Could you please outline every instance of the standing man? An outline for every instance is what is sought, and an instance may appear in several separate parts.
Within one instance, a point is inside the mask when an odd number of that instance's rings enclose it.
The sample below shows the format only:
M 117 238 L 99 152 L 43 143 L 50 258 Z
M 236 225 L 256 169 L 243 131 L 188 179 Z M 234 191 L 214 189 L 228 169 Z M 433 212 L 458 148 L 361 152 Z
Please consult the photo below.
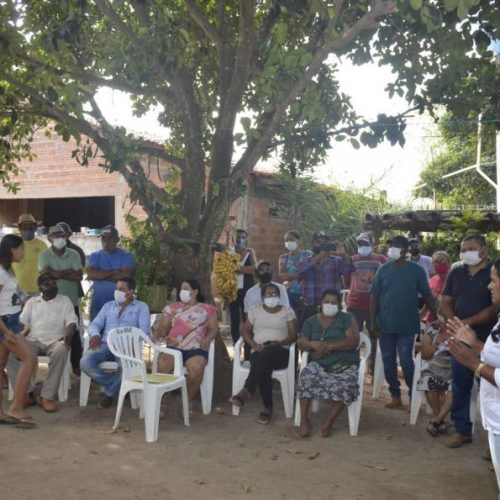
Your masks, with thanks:
M 290 304 L 286 289 L 282 284 L 272 281 L 273 276 L 272 271 L 271 264 L 269 261 L 261 260 L 256 264 L 255 273 L 258 283 L 248 290 L 244 299 L 244 311 L 246 315 L 249 310 L 256 306 L 263 304 L 262 291 L 265 285 L 272 283 L 280 290 L 280 304 L 286 307 L 290 307 Z
M 93 281 L 93 293 L 90 308 L 90 320 L 94 319 L 104 304 L 113 300 L 114 292 L 116 288 L 116 282 L 123 277 L 132 277 L 134 273 L 134 262 L 133 255 L 129 252 L 122 249 L 117 246 L 119 241 L 119 234 L 117 230 L 114 226 L 108 225 L 101 229 L 101 239 L 102 249 L 91 254 L 88 260 L 87 273 L 88 279 Z
M 420 243 L 418 238 L 409 238 L 409 247 L 410 261 L 414 262 L 422 267 L 426 273 L 429 280 L 434 275 L 434 271 L 432 259 L 430 256 L 423 255 L 421 254 Z
M 420 332 L 419 293 L 431 311 L 436 312 L 436 307 L 429 286 L 427 276 L 423 269 L 413 262 L 407 260 L 406 256 L 408 251 L 409 241 L 405 236 L 396 236 L 389 241 L 388 257 L 389 261 L 381 266 L 376 272 L 371 291 L 371 323 L 375 335 L 379 337 L 380 346 L 383 360 L 385 377 L 389 385 L 391 400 L 386 404 L 386 408 L 396 408 L 402 406 L 400 384 L 397 375 L 397 357 L 399 357 L 405 380 L 409 390 L 410 400 L 414 370 L 413 352 L 415 336 Z
M 491 263 L 487 255 L 487 248 L 484 236 L 479 234 L 466 237 L 461 243 L 460 250 L 460 258 L 462 262 L 453 266 L 448 275 L 441 299 L 439 313 L 447 320 L 456 316 L 473 329 L 481 342 L 485 342 L 495 323 L 495 311 L 488 288 L 490 280 Z M 455 428 L 455 432 L 446 443 L 446 447 L 457 448 L 472 441 L 472 423 L 470 419 L 470 399 L 474 376 L 473 372 L 452 358 L 452 404 L 451 415 Z
M 235 251 L 240 257 L 240 269 L 237 275 L 237 296 L 235 300 L 229 304 L 230 319 L 231 325 L 231 334 L 234 345 L 240 337 L 240 324 L 244 316 L 244 299 L 247 292 L 254 284 L 254 280 L 253 276 L 256 264 L 256 256 L 254 250 L 248 247 L 248 233 L 242 229 L 236 230 Z
M 61 295 L 68 297 L 73 305 L 75 313 L 79 319 L 79 306 L 78 285 L 82 279 L 82 267 L 80 257 L 77 252 L 71 249 L 66 246 L 66 236 L 64 230 L 59 226 L 51 226 L 48 232 L 48 238 L 51 244 L 51 248 L 41 253 L 39 257 L 39 267 L 40 273 L 56 280 L 58 290 Z M 80 361 L 82 354 L 82 347 L 80 335 L 73 335 L 71 347 L 71 361 L 73 372 L 78 377 L 80 373 Z
M 24 256 L 21 262 L 17 262 L 12 265 L 14 272 L 20 288 L 26 295 L 36 295 L 39 291 L 37 282 L 39 255 L 47 249 L 45 242 L 35 237 L 35 234 L 37 226 L 36 221 L 32 214 L 20 214 L 18 221 L 18 227 L 20 235 L 24 242 L 24 247 L 25 251 Z
M 81 360 L 81 369 L 91 378 L 104 387 L 104 392 L 100 394 L 99 408 L 109 408 L 120 389 L 121 377 L 121 368 L 111 374 L 98 367 L 104 361 L 117 361 L 109 349 L 106 341 L 109 333 L 112 329 L 127 326 L 140 328 L 144 334 L 150 336 L 150 312 L 147 304 L 135 299 L 135 290 L 136 284 L 133 278 L 125 277 L 117 280 L 114 293 L 114 299 L 106 303 L 89 325 L 88 332 L 90 338 L 89 349 Z
M 381 265 L 387 262 L 387 258 L 383 255 L 379 254 L 373 252 L 373 240 L 371 234 L 367 233 L 361 233 L 356 240 L 358 247 L 358 254 L 351 256 L 350 269 L 350 289 L 346 300 L 347 306 L 347 310 L 353 315 L 357 322 L 359 330 L 362 330 L 365 324 L 371 338 L 372 348 L 370 363 L 371 370 L 373 372 L 377 346 L 377 340 L 371 320 L 370 309 L 370 295 L 373 281 L 376 272 Z
M 345 287 L 349 274 L 349 257 L 341 244 L 334 242 L 330 242 L 329 238 L 322 230 L 313 234 L 312 243 L 312 255 L 297 265 L 298 273 L 301 277 L 302 293 L 305 309 L 302 321 L 317 313 L 318 307 L 321 303 L 321 298 L 322 292 L 326 289 L 333 289 L 339 292 Z
M 49 369 L 46 379 L 42 386 L 40 404 L 45 412 L 51 413 L 56 411 L 57 407 L 55 400 L 67 360 L 68 353 L 72 343 L 72 339 L 76 332 L 78 320 L 72 303 L 67 296 L 58 294 L 57 282 L 50 276 L 42 274 L 38 278 L 40 296 L 30 298 L 21 313 L 20 320 L 24 327 L 23 333 L 27 338 L 28 344 L 35 354 L 50 357 Z M 15 387 L 15 380 L 20 363 L 16 356 L 10 356 L 8 363 L 9 378 Z M 28 399 L 33 398 L 36 368 L 32 376 L 31 384 L 28 390 Z

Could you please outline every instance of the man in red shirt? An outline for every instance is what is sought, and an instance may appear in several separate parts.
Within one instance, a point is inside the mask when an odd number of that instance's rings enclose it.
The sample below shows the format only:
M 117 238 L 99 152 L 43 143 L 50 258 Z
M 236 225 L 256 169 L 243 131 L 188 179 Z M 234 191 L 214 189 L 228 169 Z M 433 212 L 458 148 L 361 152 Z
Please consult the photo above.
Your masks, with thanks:
M 370 320 L 370 296 L 373 279 L 378 268 L 388 260 L 384 255 L 373 253 L 373 243 L 372 236 L 368 233 L 361 233 L 356 240 L 358 247 L 358 253 L 352 256 L 350 260 L 350 289 L 346 301 L 348 310 L 357 321 L 359 329 L 362 330 L 365 323 L 372 342 L 372 350 L 370 366 L 373 372 L 377 340 L 373 333 L 372 326 Z

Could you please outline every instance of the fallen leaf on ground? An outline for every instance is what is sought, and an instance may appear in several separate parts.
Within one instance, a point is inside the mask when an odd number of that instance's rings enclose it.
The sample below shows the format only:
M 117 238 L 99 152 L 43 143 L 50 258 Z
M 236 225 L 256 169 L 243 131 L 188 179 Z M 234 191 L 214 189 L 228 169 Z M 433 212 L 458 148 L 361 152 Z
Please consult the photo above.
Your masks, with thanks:
M 278 456 L 279 455 L 274 454 L 272 455 L 271 455 L 270 459 L 273 460 L 277 460 Z
M 307 457 L 311 460 L 313 460 L 320 456 L 320 452 L 316 452 L 312 454 Z
M 367 464 L 363 464 L 364 467 L 370 468 L 381 471 L 385 471 L 387 470 L 385 466 L 381 465 Z
M 197 480 L 196 483 L 200 485 L 204 485 L 205 483 L 205 481 L 203 480 Z
M 249 484 L 242 484 L 242 488 L 245 493 L 250 493 L 251 491 L 251 485 Z
M 127 425 L 125 425 L 119 428 L 119 430 L 121 430 L 126 433 L 130 433 L 131 431 L 130 427 Z
M 227 411 L 224 408 L 220 407 L 216 407 L 215 410 L 216 414 L 219 415 L 227 415 Z
M 304 453 L 300 450 L 292 449 L 287 449 L 286 452 L 290 454 L 302 454 Z
M 392 435 L 388 435 L 384 437 L 388 440 L 390 440 L 394 437 Z

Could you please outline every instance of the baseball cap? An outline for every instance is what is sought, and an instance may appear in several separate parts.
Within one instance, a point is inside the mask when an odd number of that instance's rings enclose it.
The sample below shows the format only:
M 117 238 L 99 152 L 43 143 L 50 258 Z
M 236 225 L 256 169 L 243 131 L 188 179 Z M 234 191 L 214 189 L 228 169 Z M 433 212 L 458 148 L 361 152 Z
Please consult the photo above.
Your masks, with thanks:
M 114 226 L 110 225 L 106 225 L 108 226 L 104 226 L 101 230 L 101 236 L 115 236 L 117 239 L 119 236 L 119 234 L 117 230 Z
M 255 269 L 258 270 L 262 265 L 266 264 L 270 266 L 271 266 L 271 263 L 269 261 L 265 260 L 258 260 L 255 265 Z
M 50 236 L 56 234 L 61 234 L 66 235 L 65 231 L 64 230 L 61 226 L 57 225 L 53 225 L 55 226 L 51 226 L 48 231 L 48 236 Z
M 413 237 L 408 240 L 409 242 L 409 244 L 416 243 L 418 244 L 419 243 L 419 239 L 417 237 Z
M 26 214 L 21 214 L 18 219 L 18 226 L 19 224 L 28 223 L 32 223 L 36 224 L 36 221 L 32 214 L 28 213 L 24 213 Z
M 71 236 L 73 233 L 68 223 L 64 222 L 58 222 L 56 225 L 61 227 L 67 236 Z
M 370 233 L 366 233 L 360 233 L 358 237 L 356 238 L 356 242 L 365 241 L 365 242 L 372 243 L 373 241 L 372 235 Z
M 394 244 L 398 246 L 399 247 L 407 248 L 409 245 L 409 239 L 402 235 L 398 235 L 396 236 L 395 236 L 389 240 L 389 244 Z

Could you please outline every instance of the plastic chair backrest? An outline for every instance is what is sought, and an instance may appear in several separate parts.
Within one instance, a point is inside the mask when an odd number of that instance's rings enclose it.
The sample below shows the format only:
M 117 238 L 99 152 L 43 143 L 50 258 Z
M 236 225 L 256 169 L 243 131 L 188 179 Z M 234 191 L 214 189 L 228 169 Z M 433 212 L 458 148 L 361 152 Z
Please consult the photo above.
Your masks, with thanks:
M 123 375 L 126 379 L 130 379 L 135 376 L 139 375 L 143 376 L 143 380 L 146 380 L 146 372 L 145 363 L 142 358 L 142 342 L 150 343 L 147 337 L 138 327 L 121 327 L 112 330 L 108 333 L 107 343 L 110 350 L 116 357 L 120 358 Z
M 369 359 L 371 352 L 372 347 L 370 338 L 365 334 L 362 332 L 359 333 L 360 337 L 360 345 L 364 343 L 365 347 L 362 359 L 366 362 Z

